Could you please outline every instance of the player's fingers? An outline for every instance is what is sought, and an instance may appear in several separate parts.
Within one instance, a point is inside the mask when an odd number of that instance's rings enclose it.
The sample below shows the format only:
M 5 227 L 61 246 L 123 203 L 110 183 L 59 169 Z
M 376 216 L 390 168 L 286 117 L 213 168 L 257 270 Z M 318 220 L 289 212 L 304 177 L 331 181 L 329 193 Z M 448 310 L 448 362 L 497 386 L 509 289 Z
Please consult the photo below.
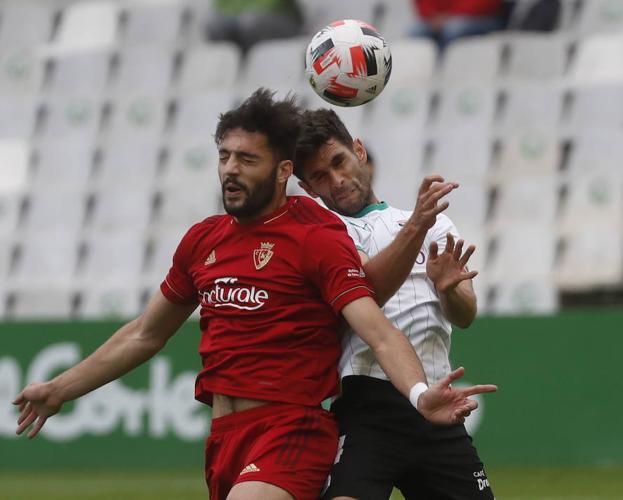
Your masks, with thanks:
M 33 410 L 32 406 L 30 402 L 29 402 L 20 408 L 20 413 L 18 417 L 17 423 L 19 424 L 24 421 Z
M 435 216 L 444 211 L 449 207 L 449 201 L 448 203 L 447 201 L 435 206 L 431 211 L 430 216 Z
M 40 416 L 37 421 L 33 428 L 31 430 L 27 435 L 28 438 L 31 439 L 35 437 L 39 432 L 45 423 L 48 417 Z
M 463 247 L 464 243 L 464 240 L 460 239 L 456 242 L 454 249 L 453 256 L 455 261 L 459 262 L 461 257 Z
M 452 254 L 454 250 L 454 243 L 455 245 L 454 237 L 451 233 L 447 233 L 446 238 L 446 245 L 445 252 L 448 253 Z
M 480 384 L 460 389 L 462 393 L 466 398 L 473 395 L 485 393 L 496 392 L 498 388 L 496 385 L 490 384 Z
M 437 259 L 438 255 L 438 244 L 434 241 L 433 240 L 430 244 L 429 249 L 429 261 Z
M 464 254 L 460 257 L 459 262 L 460 266 L 464 268 L 475 251 L 476 248 L 475 245 L 469 245 Z
M 465 371 L 464 367 L 461 367 L 457 368 L 451 372 L 445 377 L 439 381 L 439 385 L 447 387 L 450 386 L 452 382 L 462 377 Z
M 428 207 L 432 205 L 433 206 L 444 196 L 445 196 L 458 186 L 458 184 L 448 183 L 441 183 L 433 186 L 426 192 L 422 193 L 421 199 L 424 206 Z
M 435 174 L 424 177 L 419 189 L 419 193 L 421 194 L 427 191 L 434 182 L 444 182 L 444 178 L 441 176 L 436 174 Z
M 23 391 L 16 396 L 12 402 L 13 405 L 21 405 L 25 400 L 24 394 Z
M 20 435 L 21 434 L 32 424 L 37 417 L 37 416 L 36 412 L 32 411 L 18 426 L 16 430 L 16 434 Z
M 478 271 L 474 270 L 475 271 L 470 271 L 462 274 L 462 279 L 463 281 L 472 279 L 476 277 L 479 273 Z

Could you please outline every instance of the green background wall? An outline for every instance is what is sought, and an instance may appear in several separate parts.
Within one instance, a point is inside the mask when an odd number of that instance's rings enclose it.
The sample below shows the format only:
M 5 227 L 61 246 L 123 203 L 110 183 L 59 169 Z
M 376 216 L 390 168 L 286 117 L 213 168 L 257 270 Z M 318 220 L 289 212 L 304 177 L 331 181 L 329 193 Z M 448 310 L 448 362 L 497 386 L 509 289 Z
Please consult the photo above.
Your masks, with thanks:
M 566 314 L 554 317 L 481 318 L 467 331 L 456 330 L 453 336 L 453 363 L 467 367 L 466 381 L 470 383 L 497 383 L 500 392 L 483 397 L 483 406 L 472 422 L 474 441 L 487 465 L 594 465 L 623 464 L 623 385 L 619 373 L 619 363 L 623 356 L 623 312 L 588 312 Z M 88 400 L 70 404 L 57 419 L 54 435 L 42 435 L 31 441 L 13 436 L 16 412 L 9 403 L 25 382 L 29 372 L 47 360 L 48 370 L 57 371 L 75 356 L 84 356 L 96 348 L 120 324 L 116 323 L 72 323 L 0 323 L 0 468 L 123 466 L 196 466 L 202 464 L 203 440 L 207 433 L 210 412 L 208 408 L 193 402 L 192 381 L 200 365 L 197 349 L 199 334 L 197 324 L 187 323 L 169 343 L 159 356 L 110 387 L 94 392 Z M 59 437 L 63 432 L 71 434 L 68 440 Z

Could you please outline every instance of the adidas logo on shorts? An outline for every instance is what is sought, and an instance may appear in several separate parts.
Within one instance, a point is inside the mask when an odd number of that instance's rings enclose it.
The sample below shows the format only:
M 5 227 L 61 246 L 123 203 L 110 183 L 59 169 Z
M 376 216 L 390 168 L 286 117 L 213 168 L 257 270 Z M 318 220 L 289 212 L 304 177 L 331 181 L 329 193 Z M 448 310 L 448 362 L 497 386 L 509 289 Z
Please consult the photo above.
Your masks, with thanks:
M 239 475 L 241 475 L 252 472 L 260 472 L 260 468 L 255 465 L 256 464 L 251 463 L 245 467 L 244 468 Z

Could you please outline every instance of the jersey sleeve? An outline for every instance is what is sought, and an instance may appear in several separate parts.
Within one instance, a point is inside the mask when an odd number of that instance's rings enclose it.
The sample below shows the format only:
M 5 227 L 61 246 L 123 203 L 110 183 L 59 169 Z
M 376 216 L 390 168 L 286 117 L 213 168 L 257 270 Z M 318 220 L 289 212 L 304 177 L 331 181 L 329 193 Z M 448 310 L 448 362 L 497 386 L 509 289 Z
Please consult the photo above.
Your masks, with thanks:
M 439 214 L 437 218 L 436 222 L 433 228 L 432 240 L 436 241 L 438 245 L 438 252 L 440 253 L 444 251 L 446 246 L 446 238 L 448 233 L 452 234 L 456 242 L 460 237 L 458 230 L 450 218 L 443 214 Z
M 371 232 L 365 225 L 359 225 L 352 222 L 347 219 L 342 219 L 346 227 L 348 234 L 351 238 L 357 250 L 363 251 L 366 255 L 370 256 L 370 252 Z
M 172 266 L 164 280 L 160 285 L 160 289 L 164 296 L 170 301 L 176 304 L 185 305 L 198 304 L 198 294 L 192 278 L 189 273 L 193 245 L 195 237 L 195 227 L 192 227 L 182 239 L 174 254 Z
M 304 273 L 319 289 L 325 302 L 329 304 L 337 315 L 341 309 L 349 303 L 364 296 L 375 297 L 372 287 L 367 280 L 361 265 L 361 260 L 348 234 L 341 223 L 337 221 L 334 223 L 324 224 L 309 232 L 306 239 L 302 255 Z

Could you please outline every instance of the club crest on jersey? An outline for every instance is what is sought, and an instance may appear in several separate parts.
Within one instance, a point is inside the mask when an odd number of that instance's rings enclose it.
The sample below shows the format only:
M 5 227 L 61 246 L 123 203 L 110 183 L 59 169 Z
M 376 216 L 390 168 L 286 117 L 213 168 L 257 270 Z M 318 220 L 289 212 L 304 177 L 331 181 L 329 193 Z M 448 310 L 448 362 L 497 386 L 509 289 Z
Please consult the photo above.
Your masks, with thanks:
M 274 254 L 272 250 L 275 244 L 267 242 L 263 242 L 260 244 L 260 248 L 253 250 L 253 259 L 256 270 L 259 270 L 266 266 L 271 259 Z

